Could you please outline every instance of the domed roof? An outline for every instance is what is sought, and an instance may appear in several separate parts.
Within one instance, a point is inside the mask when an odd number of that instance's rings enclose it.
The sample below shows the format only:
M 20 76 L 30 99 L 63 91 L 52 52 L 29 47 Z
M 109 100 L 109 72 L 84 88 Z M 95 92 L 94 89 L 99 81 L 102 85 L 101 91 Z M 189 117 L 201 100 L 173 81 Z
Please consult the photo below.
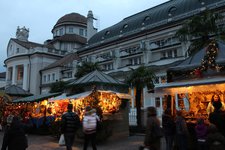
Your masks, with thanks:
M 61 25 L 70 24 L 82 24 L 86 25 L 87 23 L 87 18 L 77 13 L 69 13 L 71 14 L 67 14 L 60 18 L 55 25 L 53 29 Z

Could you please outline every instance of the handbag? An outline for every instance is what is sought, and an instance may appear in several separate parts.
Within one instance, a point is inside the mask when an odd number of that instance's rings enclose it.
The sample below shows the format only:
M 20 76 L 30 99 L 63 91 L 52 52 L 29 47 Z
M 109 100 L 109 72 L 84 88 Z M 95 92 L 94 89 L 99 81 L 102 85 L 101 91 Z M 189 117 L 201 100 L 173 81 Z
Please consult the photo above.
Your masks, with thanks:
M 65 141 L 64 134 L 62 134 L 60 135 L 59 144 L 61 146 L 65 146 Z

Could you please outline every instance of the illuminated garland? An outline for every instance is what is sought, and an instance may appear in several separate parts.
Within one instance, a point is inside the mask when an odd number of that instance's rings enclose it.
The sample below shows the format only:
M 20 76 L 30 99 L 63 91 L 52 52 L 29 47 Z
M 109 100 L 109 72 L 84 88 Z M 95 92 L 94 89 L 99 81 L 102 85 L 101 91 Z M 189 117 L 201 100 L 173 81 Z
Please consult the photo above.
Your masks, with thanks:
M 211 41 L 206 50 L 206 54 L 202 60 L 201 62 L 201 66 L 197 68 L 196 68 L 192 71 L 189 73 L 192 75 L 194 75 L 198 77 L 202 77 L 202 72 L 207 71 L 209 67 L 211 69 L 216 69 L 217 73 L 218 71 L 219 73 L 222 68 L 222 66 L 218 65 L 215 60 L 216 57 L 218 53 L 218 45 L 215 40 Z

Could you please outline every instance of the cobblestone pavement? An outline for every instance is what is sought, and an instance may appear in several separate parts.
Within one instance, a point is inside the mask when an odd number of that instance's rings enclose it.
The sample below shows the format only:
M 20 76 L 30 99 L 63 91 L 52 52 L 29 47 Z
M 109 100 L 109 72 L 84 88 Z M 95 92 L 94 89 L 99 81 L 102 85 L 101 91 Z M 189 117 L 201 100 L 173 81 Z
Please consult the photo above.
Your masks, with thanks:
M 103 143 L 98 144 L 97 146 L 98 150 L 138 150 L 138 148 L 141 144 L 142 145 L 144 137 L 143 135 L 136 135 L 134 136 L 130 136 L 127 138 L 112 140 L 108 140 Z M 29 145 L 28 149 L 26 150 L 64 150 L 67 149 L 63 146 L 59 146 L 56 138 L 49 136 L 30 135 L 28 135 Z M 82 150 L 82 143 L 80 142 L 75 142 L 74 145 L 73 150 Z M 3 132 L 0 132 L 0 147 L 2 144 Z M 91 149 L 90 147 L 89 149 Z

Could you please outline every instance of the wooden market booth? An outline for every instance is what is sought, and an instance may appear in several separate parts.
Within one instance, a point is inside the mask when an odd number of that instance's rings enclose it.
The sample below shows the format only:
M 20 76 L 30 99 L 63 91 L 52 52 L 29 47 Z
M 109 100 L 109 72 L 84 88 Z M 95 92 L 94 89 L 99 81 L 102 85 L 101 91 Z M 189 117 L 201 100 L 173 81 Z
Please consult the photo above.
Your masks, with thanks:
M 81 93 L 74 93 L 74 88 L 78 87 L 82 89 L 84 96 L 80 98 L 74 100 L 74 105 L 78 112 L 82 114 L 85 107 L 89 105 L 94 108 L 96 108 L 98 114 L 102 117 L 105 122 L 109 122 L 112 134 L 111 138 L 126 137 L 130 136 L 129 135 L 129 102 L 131 97 L 128 93 L 129 89 L 128 85 L 127 85 L 120 81 L 115 79 L 108 75 L 100 71 L 96 70 L 88 74 L 69 84 L 68 88 L 66 89 L 66 93 L 72 95 L 76 98 L 77 94 Z M 73 96 L 69 97 L 73 99 Z
M 155 87 L 155 92 L 164 96 L 166 100 L 164 104 L 164 108 L 171 108 L 174 114 L 178 110 L 184 110 L 186 113 L 186 117 L 187 121 L 196 121 L 195 119 L 200 116 L 208 120 L 208 115 L 206 111 L 206 107 L 211 100 L 213 94 L 218 94 L 223 102 L 225 102 L 225 43 L 220 41 L 216 41 L 212 40 L 210 44 L 193 55 L 189 57 L 178 65 L 174 67 L 169 68 L 167 72 L 167 83 Z
M 60 95 L 62 93 L 49 93 L 45 94 L 29 96 L 24 98 L 14 100 L 12 104 L 8 109 L 10 109 L 13 114 L 20 116 L 23 120 L 24 123 L 31 124 L 34 128 L 38 129 L 43 126 L 48 125 L 54 120 L 56 116 L 53 116 L 51 112 L 49 112 L 48 107 L 48 98 Z

